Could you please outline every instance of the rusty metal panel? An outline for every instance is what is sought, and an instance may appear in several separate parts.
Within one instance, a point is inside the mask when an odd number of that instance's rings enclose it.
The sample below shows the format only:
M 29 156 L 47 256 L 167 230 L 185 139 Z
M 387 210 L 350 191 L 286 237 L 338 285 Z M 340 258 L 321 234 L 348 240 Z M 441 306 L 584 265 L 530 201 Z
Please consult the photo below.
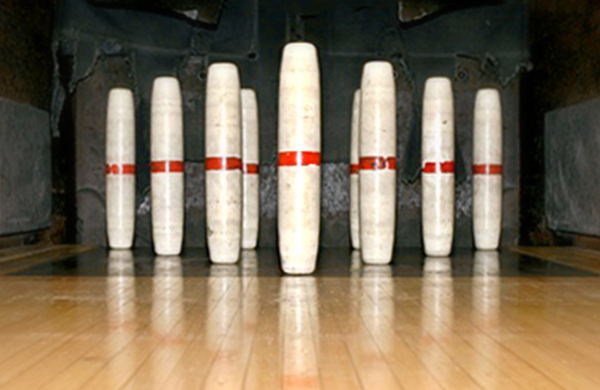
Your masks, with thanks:
M 556 230 L 579 234 L 600 236 L 600 203 L 600 185 L 598 167 L 600 163 L 600 99 L 595 99 L 579 104 L 550 112 L 545 117 L 545 205 L 549 228 Z
M 0 235 L 13 234 L 43 229 L 49 227 L 51 212 L 51 158 L 49 117 L 48 113 L 34 107 L 14 102 L 0 97 Z

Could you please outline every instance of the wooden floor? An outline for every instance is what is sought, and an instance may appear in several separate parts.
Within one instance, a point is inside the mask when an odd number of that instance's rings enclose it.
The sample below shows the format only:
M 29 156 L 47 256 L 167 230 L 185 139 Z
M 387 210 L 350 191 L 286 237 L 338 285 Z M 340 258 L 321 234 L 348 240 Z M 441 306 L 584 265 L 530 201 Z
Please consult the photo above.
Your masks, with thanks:
M 451 277 L 454 265 L 450 259 L 424 259 L 420 277 L 398 277 L 392 266 L 362 266 L 356 254 L 349 258 L 348 275 L 296 277 L 269 276 L 259 271 L 257 253 L 245 252 L 240 266 L 210 266 L 208 276 L 189 277 L 181 257 L 153 259 L 153 276 L 138 276 L 142 271 L 131 252 L 111 252 L 107 257 L 106 276 L 90 276 L 18 275 L 0 277 L 0 389 L 262 389 L 528 389 L 600 389 L 600 278 L 594 275 L 576 276 L 502 276 L 504 261 L 497 254 L 476 256 L 471 277 Z

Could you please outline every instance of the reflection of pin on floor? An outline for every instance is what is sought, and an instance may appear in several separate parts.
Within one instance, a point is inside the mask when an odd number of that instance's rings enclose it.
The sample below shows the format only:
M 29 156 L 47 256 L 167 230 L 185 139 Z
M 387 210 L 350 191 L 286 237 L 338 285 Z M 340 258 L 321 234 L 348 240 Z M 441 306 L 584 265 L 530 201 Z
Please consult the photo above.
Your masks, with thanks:
M 281 65 L 279 90 L 278 161 L 278 223 L 279 249 L 283 271 L 292 274 L 308 274 L 315 271 L 319 244 L 320 212 L 321 115 L 319 63 L 316 47 L 309 43 L 290 43 L 285 46 Z
M 368 264 L 386 264 L 391 263 L 394 241 L 396 207 L 396 100 L 395 83 L 392 65 L 384 61 L 373 61 L 365 64 L 361 81 L 360 126 L 359 195 L 360 243 L 363 261 Z
M 472 292 L 473 306 L 475 310 L 474 316 L 478 326 L 482 327 L 489 326 L 495 330 L 498 323 L 500 304 L 500 268 L 499 253 L 496 251 L 476 251 L 474 255 L 474 259 L 472 285 Z
M 208 384 L 216 385 L 213 388 L 232 388 L 239 387 L 239 383 L 234 383 L 244 369 L 245 357 L 242 353 L 244 349 L 243 320 L 241 302 L 243 301 L 242 280 L 239 273 L 239 267 L 234 265 L 214 264 L 210 266 L 210 276 L 211 280 L 209 284 L 208 297 L 208 302 L 214 302 L 215 305 L 206 321 L 206 331 L 204 338 L 209 356 L 214 356 L 209 373 L 202 388 L 212 388 Z
M 282 369 L 284 389 L 320 389 L 318 358 L 318 314 L 316 282 L 314 278 L 285 277 L 280 279 L 280 333 L 283 337 Z
M 454 204 L 455 200 L 454 173 L 455 169 L 454 156 L 454 108 L 452 86 L 450 79 L 443 77 L 434 77 L 426 81 L 423 101 L 422 132 L 422 172 L 421 176 L 422 194 L 422 224 L 424 248 L 426 256 L 447 256 L 451 253 L 452 247 L 454 227 Z
M 489 277 L 496 277 L 500 275 L 500 270 L 499 251 L 483 251 L 479 250 L 475 251 L 474 258 L 473 275 L 476 276 Z
M 503 150 L 502 135 L 502 111 L 499 91 L 495 89 L 482 89 L 477 92 L 475 104 L 473 143 L 473 230 L 476 249 L 487 250 L 493 250 L 498 248 L 501 234 L 502 204 L 502 154 Z
M 447 257 L 426 257 L 424 263 L 422 289 L 422 303 L 423 308 L 422 321 L 422 328 L 434 335 L 441 335 L 450 331 L 453 321 L 453 312 L 454 300 L 452 270 L 451 259 Z
M 134 266 L 134 258 L 131 250 L 111 250 L 108 255 L 107 300 L 107 305 L 109 321 L 111 328 L 126 328 L 135 329 L 135 289 Z
M 209 66 L 206 93 L 206 126 L 205 137 L 206 159 L 206 205 L 207 237 L 210 260 L 215 263 L 234 263 L 239 259 L 242 230 L 242 184 L 241 105 L 239 73 L 236 65 L 229 63 L 216 63 Z
M 155 79 L 152 94 L 151 123 L 151 187 L 152 209 L 152 229 L 154 248 L 158 255 L 176 255 L 180 253 L 183 239 L 184 219 L 184 158 L 183 135 L 183 120 L 180 85 L 177 79 L 173 77 L 160 77 Z
M 152 327 L 155 332 L 160 335 L 167 336 L 171 339 L 176 339 L 182 335 L 186 325 L 182 323 L 183 319 L 183 274 L 181 258 L 178 256 L 156 256 L 153 281 L 152 320 Z
M 109 247 L 116 249 L 130 249 L 134 240 L 135 216 L 135 117 L 133 95 L 132 90 L 121 88 L 115 88 L 110 91 L 108 99 L 106 133 L 106 164 L 105 168 L 106 180 L 106 219 Z

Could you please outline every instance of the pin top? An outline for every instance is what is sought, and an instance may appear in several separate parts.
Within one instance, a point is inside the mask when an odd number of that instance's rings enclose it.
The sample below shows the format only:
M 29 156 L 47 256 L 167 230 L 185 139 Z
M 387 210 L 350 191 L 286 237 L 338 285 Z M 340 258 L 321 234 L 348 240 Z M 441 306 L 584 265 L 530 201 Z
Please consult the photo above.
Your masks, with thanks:
M 450 79 L 446 77 L 432 77 L 427 79 L 425 86 L 424 99 L 444 99 L 448 97 L 452 97 L 452 83 Z
M 478 90 L 476 97 L 475 110 L 500 110 L 501 106 L 500 101 L 500 95 L 498 90 L 494 88 L 487 88 Z
M 116 109 L 125 110 L 133 110 L 133 94 L 131 90 L 126 88 L 112 88 L 109 93 L 109 108 L 112 110 Z
M 370 61 L 365 64 L 363 68 L 363 72 L 375 72 L 373 73 L 382 72 L 393 72 L 393 68 L 391 63 L 387 61 Z
M 154 101 L 159 100 L 168 100 L 181 101 L 181 96 L 180 85 L 178 79 L 174 77 L 168 76 L 163 76 L 155 78 L 153 86 L 153 93 L 152 97 Z
M 391 63 L 386 61 L 370 61 L 365 64 L 363 68 L 363 78 L 361 88 L 363 89 L 370 87 L 395 87 L 393 72 L 393 67 Z
M 220 71 L 226 71 L 228 72 L 237 71 L 237 67 L 234 63 L 226 62 L 215 62 L 217 63 L 213 63 L 209 66 L 209 70 L 211 70 L 215 72 Z
M 315 46 L 311 43 L 307 42 L 292 42 L 294 43 L 289 43 L 285 45 L 283 52 L 283 57 L 317 57 L 317 50 Z

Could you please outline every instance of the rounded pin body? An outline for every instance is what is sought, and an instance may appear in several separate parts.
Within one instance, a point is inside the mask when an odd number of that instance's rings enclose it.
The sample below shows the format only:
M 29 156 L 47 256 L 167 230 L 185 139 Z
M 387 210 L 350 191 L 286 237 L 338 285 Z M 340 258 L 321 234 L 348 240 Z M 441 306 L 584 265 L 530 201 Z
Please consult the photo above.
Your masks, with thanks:
M 359 171 L 360 127 L 361 92 L 359 88 L 354 94 L 352 108 L 351 137 L 350 164 L 350 225 L 351 241 L 353 249 L 360 249 L 360 232 L 359 209 Z
M 106 180 L 106 222 L 109 247 L 115 249 L 129 249 L 133 244 L 135 225 L 135 118 L 133 94 L 131 90 L 122 88 L 115 88 L 110 91 L 108 99 L 106 137 L 106 164 L 105 168 Z
M 495 89 L 483 89 L 478 91 L 476 97 L 474 117 L 473 150 L 473 228 L 475 245 L 478 250 L 493 250 L 498 248 L 501 234 L 502 204 L 502 151 L 503 147 L 502 136 L 502 111 L 499 91 Z
M 283 271 L 292 274 L 307 274 L 315 271 L 319 244 L 320 210 L 321 113 L 319 68 L 317 50 L 311 43 L 290 43 L 284 48 L 280 74 L 278 141 L 279 158 L 278 167 L 278 222 L 279 248 Z
M 239 258 L 241 245 L 242 231 L 242 149 L 241 139 L 242 123 L 240 81 L 237 67 L 230 63 L 216 63 L 209 67 L 207 84 L 205 146 L 206 144 L 206 186 L 207 208 L 207 235 L 209 254 L 212 262 L 224 264 L 236 262 Z
M 181 94 L 179 83 L 175 77 L 157 77 L 154 82 L 152 96 L 151 123 L 151 186 L 152 208 L 152 231 L 155 252 L 160 255 L 176 255 L 180 253 L 183 239 L 184 219 L 184 162 L 183 129 Z
M 426 256 L 448 256 L 452 250 L 454 226 L 455 179 L 454 146 L 454 119 L 453 96 L 451 81 L 447 78 L 441 77 L 427 79 L 424 93 L 422 127 L 422 172 L 421 176 L 422 194 L 422 220 L 424 248 Z
M 257 99 L 254 90 L 250 89 L 242 89 L 241 95 L 242 103 L 242 151 L 243 173 L 243 206 L 242 229 L 242 249 L 254 249 L 257 245 L 259 226 L 260 181 L 259 172 L 259 152 L 260 148 L 259 137 L 259 128 Z
M 364 65 L 361 87 L 360 139 L 359 207 L 360 241 L 363 261 L 368 264 L 387 264 L 391 262 L 393 253 L 396 206 L 396 96 L 393 69 L 389 62 L 373 61 Z

